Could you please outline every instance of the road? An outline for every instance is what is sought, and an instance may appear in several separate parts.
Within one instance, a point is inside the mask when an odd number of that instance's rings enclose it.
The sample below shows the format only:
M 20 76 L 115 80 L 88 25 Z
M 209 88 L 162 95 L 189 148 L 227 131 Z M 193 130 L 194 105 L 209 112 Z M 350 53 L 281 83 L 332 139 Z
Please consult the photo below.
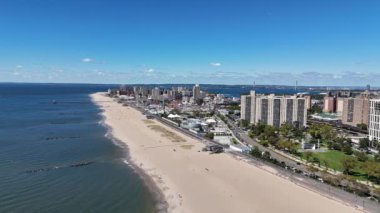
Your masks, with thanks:
M 271 149 L 262 145 L 256 141 L 257 140 L 251 138 L 240 128 L 229 118 L 227 116 L 227 122 L 230 126 L 231 131 L 232 131 L 237 138 L 244 143 L 248 144 L 252 146 L 256 146 L 262 151 L 266 151 L 270 153 L 271 157 L 276 159 L 281 162 L 283 162 L 288 166 L 293 167 L 304 172 L 308 172 L 307 168 L 308 167 L 302 164 L 298 165 L 296 161 L 283 155 L 279 154 Z
M 315 123 L 318 124 L 323 124 L 328 125 L 336 129 L 340 130 L 356 135 L 360 134 L 364 134 L 364 135 L 368 134 L 368 132 L 367 130 L 363 130 L 357 127 L 353 127 L 348 125 L 345 125 L 339 122 L 334 122 L 324 121 L 313 119 L 308 119 L 307 121 L 308 125 Z

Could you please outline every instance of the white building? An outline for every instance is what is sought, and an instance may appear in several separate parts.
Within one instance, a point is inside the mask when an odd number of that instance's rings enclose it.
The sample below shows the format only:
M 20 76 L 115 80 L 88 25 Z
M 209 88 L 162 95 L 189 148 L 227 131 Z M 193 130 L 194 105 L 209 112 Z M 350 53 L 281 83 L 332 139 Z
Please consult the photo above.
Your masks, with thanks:
M 199 119 L 195 119 L 192 118 L 182 121 L 180 126 L 183 128 L 191 130 L 189 129 L 197 129 L 197 130 L 201 129 L 201 121 Z
M 247 146 L 239 144 L 231 144 L 230 143 L 229 148 L 233 151 L 244 153 L 249 153 L 251 150 L 251 148 Z
M 380 141 L 380 99 L 374 99 L 370 100 L 369 124 L 368 128 L 369 134 L 369 139 L 371 140 L 375 140 Z
M 226 116 L 229 114 L 229 113 L 227 109 L 218 109 L 218 111 L 221 115 Z
M 221 144 L 225 144 L 226 145 L 230 144 L 232 136 L 232 135 L 231 131 L 227 128 L 221 127 L 217 127 L 209 131 L 214 134 L 213 140 Z

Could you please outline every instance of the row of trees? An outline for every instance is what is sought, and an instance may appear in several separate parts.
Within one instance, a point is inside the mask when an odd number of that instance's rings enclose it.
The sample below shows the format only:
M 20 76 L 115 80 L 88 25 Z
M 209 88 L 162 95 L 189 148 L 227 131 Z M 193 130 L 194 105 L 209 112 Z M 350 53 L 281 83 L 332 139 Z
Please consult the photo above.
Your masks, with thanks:
M 360 196 L 365 196 L 372 195 L 380 197 L 380 188 L 374 189 L 371 191 L 367 186 L 356 181 L 356 179 L 351 176 L 345 174 L 337 175 L 332 175 L 326 172 L 322 171 L 321 176 L 325 183 L 333 186 L 342 188 L 347 191 L 352 192 Z M 269 152 L 263 152 L 256 146 L 251 150 L 250 154 L 254 157 L 262 159 L 280 166 L 285 167 L 286 165 L 277 161 L 276 159 L 272 159 Z M 379 164 L 367 163 L 362 169 L 368 169 L 368 173 L 373 177 L 378 176 L 380 171 Z M 343 160 L 348 168 L 355 164 L 355 160 L 352 160 L 352 157 L 350 157 L 344 160 Z M 311 166 L 309 172 L 315 173 L 319 172 L 319 170 Z M 311 152 L 307 152 L 310 159 L 315 161 L 315 158 Z
M 319 142 L 332 150 L 340 151 L 348 155 L 342 159 L 340 163 L 343 168 L 343 173 L 347 175 L 353 175 L 353 170 L 359 170 L 367 175 L 367 179 L 377 183 L 380 183 L 380 154 L 375 155 L 374 158 L 369 157 L 365 152 L 357 151 L 353 150 L 353 144 L 351 140 L 347 138 L 339 136 L 337 134 L 331 126 L 323 124 L 312 124 L 305 133 L 311 136 L 310 142 L 315 143 Z M 270 145 L 278 149 L 288 151 L 293 154 L 299 154 L 298 151 L 299 146 L 294 140 L 304 138 L 304 130 L 297 128 L 293 125 L 289 124 L 284 124 L 279 128 L 259 123 L 259 124 L 251 126 L 250 137 L 254 137 L 259 139 L 262 145 L 266 146 Z M 320 165 L 322 164 L 326 167 L 330 167 L 330 166 L 327 160 L 321 160 L 310 152 L 305 152 L 304 155 L 307 161 Z M 360 148 L 365 150 L 374 145 L 367 139 L 362 139 L 360 142 Z
M 380 183 L 380 162 L 375 160 L 376 159 L 369 159 L 369 157 L 364 153 L 355 151 L 354 155 L 350 156 L 348 155 L 341 159 L 340 162 L 342 166 L 343 170 L 343 174 L 348 175 L 356 175 L 355 170 L 360 170 L 364 173 L 365 173 L 367 179 L 375 183 Z M 329 166 L 328 161 L 324 160 L 322 161 L 316 156 L 311 152 L 305 152 L 303 155 L 308 162 L 316 163 L 319 166 L 324 165 L 327 169 Z
M 278 128 L 260 123 L 252 126 L 249 132 L 249 136 L 252 138 L 258 138 L 261 144 L 265 146 L 269 146 L 269 145 L 273 146 L 278 149 L 288 151 L 293 154 L 297 154 L 297 151 L 299 147 L 298 143 L 295 143 L 293 139 L 301 139 L 304 137 L 302 129 L 297 128 L 293 125 L 289 124 L 284 124 L 279 128 Z
M 369 187 L 356 181 L 356 179 L 351 176 L 345 175 L 344 174 L 338 175 L 333 175 L 326 173 L 322 173 L 322 177 L 325 183 L 326 183 L 333 186 L 342 188 L 347 191 L 354 193 L 360 196 L 364 196 L 373 195 L 379 197 L 380 197 L 380 190 L 375 188 L 372 192 L 369 188 Z

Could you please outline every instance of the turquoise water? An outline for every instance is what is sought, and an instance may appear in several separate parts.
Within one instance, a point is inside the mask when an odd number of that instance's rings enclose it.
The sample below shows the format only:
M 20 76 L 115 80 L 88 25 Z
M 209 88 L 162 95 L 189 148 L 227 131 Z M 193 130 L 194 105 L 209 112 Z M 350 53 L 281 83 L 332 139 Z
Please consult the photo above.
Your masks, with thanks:
M 0 212 L 155 212 L 155 200 L 145 184 L 137 173 L 123 162 L 127 152 L 105 136 L 107 130 L 101 123 L 100 110 L 90 101 L 89 94 L 98 91 L 104 91 L 111 86 L 103 85 L 81 85 L 57 84 L 53 85 L 39 84 L 0 84 Z

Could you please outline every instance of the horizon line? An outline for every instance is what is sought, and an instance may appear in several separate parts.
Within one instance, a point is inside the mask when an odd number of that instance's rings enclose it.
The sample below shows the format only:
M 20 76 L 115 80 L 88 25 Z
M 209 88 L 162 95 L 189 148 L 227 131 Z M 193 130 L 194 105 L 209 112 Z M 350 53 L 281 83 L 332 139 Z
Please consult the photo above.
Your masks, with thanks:
M 1 82 L 0 80 L 0 84 L 73 84 L 100 85 L 193 85 L 197 84 L 202 85 L 210 85 L 231 86 L 248 86 L 255 87 L 260 86 L 258 87 L 267 86 L 276 86 L 291 87 L 295 87 L 295 85 L 273 84 L 254 84 L 256 85 L 250 84 L 229 84 L 207 83 L 101 83 L 79 82 Z M 366 88 L 367 85 L 363 86 L 343 85 L 334 85 L 336 86 L 328 85 L 319 86 L 315 85 L 297 85 L 297 87 L 321 88 L 325 87 L 343 88 L 341 87 L 356 88 Z M 380 88 L 380 86 L 371 86 L 371 88 Z

